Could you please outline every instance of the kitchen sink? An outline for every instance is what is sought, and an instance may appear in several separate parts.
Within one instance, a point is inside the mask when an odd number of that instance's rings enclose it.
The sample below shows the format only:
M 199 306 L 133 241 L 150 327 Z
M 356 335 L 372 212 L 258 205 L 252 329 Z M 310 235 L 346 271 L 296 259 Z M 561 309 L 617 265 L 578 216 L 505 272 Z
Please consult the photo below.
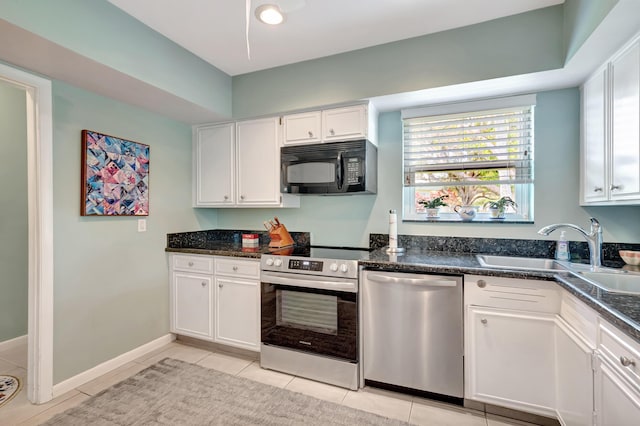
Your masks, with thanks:
M 609 272 L 586 271 L 574 273 L 592 284 L 606 291 L 615 293 L 636 294 L 640 294 L 640 274 L 636 274 L 625 272 Z
M 481 266 L 489 268 L 505 269 L 524 270 L 552 271 L 567 270 L 567 268 L 560 263 L 552 259 L 515 257 L 490 255 L 476 255 L 476 257 L 481 265 Z

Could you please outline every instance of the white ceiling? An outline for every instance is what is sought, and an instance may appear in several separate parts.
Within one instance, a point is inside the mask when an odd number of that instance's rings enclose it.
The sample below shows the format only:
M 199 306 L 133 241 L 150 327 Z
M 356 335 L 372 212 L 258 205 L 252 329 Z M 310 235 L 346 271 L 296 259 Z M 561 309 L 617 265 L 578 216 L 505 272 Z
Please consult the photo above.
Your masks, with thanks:
M 331 55 L 473 24 L 562 3 L 562 0 L 251 0 L 249 39 L 251 58 L 247 58 L 247 43 L 245 35 L 246 15 L 246 0 L 108 0 L 114 5 L 231 76 Z M 275 27 L 257 22 L 253 12 L 258 5 L 267 3 L 277 4 L 287 12 L 285 24 Z

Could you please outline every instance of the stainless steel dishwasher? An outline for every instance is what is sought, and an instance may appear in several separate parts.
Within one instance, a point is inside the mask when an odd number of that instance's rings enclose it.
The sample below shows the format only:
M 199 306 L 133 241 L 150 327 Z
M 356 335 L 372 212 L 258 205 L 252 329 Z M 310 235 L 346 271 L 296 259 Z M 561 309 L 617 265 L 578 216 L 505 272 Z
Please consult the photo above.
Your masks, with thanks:
M 424 274 L 396 273 L 365 270 L 362 275 L 361 299 L 363 327 L 363 373 L 366 384 L 385 387 L 398 387 L 424 392 L 434 398 L 462 404 L 464 382 L 463 369 L 463 322 L 462 277 Z

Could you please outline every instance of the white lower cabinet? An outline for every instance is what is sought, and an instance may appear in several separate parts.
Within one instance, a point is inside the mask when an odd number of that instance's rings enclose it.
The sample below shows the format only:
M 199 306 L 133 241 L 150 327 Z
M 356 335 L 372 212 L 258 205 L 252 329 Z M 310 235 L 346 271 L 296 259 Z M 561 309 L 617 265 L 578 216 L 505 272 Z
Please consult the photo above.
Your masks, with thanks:
M 596 425 L 607 426 L 637 426 L 640 422 L 640 389 L 627 380 L 601 356 L 599 356 L 599 364 L 596 375 L 595 403 L 596 415 L 595 414 Z
M 194 274 L 186 272 L 175 271 L 172 275 L 172 312 L 171 331 L 178 334 L 209 340 L 213 340 L 212 290 L 213 277 L 208 275 L 198 274 Z
M 259 351 L 260 337 L 260 300 L 259 259 L 241 259 L 226 257 L 173 254 L 170 257 L 171 272 L 170 327 L 171 332 L 253 351 Z
M 215 284 L 215 299 L 216 303 L 215 310 L 216 316 L 215 341 L 221 343 L 252 350 L 259 351 L 260 336 L 258 324 L 259 300 L 258 282 L 227 277 L 216 277 Z
M 598 330 L 598 363 L 595 376 L 595 409 L 596 425 L 606 426 L 610 425 L 623 426 L 640 425 L 640 345 L 612 325 L 600 318 Z
M 555 370 L 554 365 L 554 315 L 542 313 L 520 312 L 486 307 L 468 306 L 467 311 L 467 354 L 469 359 L 467 363 L 467 398 L 483 402 L 547 416 L 555 416 L 555 404 L 553 387 Z
M 594 387 L 593 371 L 594 367 L 594 348 L 563 319 L 559 316 L 556 322 L 555 345 L 556 367 L 556 408 L 558 418 L 564 426 L 582 426 L 592 424 L 594 409 L 593 397 Z

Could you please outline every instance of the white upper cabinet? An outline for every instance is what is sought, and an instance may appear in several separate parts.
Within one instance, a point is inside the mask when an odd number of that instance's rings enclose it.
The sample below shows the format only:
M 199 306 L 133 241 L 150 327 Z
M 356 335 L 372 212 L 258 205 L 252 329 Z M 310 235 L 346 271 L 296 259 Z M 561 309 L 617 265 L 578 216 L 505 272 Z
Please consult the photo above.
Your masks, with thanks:
M 610 196 L 611 200 L 640 200 L 640 42 L 636 41 L 611 62 L 611 114 L 612 118 L 611 133 L 611 171 Z
M 592 76 L 582 87 L 582 122 L 581 205 L 608 205 L 631 204 L 640 204 L 640 41 L 637 39 L 626 46 Z
M 582 197 L 583 203 L 606 201 L 608 192 L 606 188 L 607 180 L 605 165 L 606 161 L 606 140 L 605 117 L 606 113 L 605 102 L 605 90 L 608 73 L 606 67 L 600 70 L 583 85 L 582 90 L 583 137 L 582 142 L 582 165 L 581 169 L 582 179 Z
M 284 133 L 285 136 L 283 142 L 284 145 L 308 143 L 317 143 L 321 142 L 321 118 L 322 116 L 321 111 L 312 111 L 303 113 L 288 115 L 283 117 Z
M 283 116 L 284 129 L 283 144 L 287 145 L 342 141 L 347 140 L 367 139 L 377 145 L 377 112 L 371 104 L 361 104 L 351 106 L 299 113 Z
M 353 139 L 366 139 L 368 135 L 367 122 L 367 105 L 358 105 L 356 106 L 326 110 L 322 111 L 322 133 L 324 141 L 337 141 Z
M 245 205 L 276 206 L 280 204 L 280 181 L 279 130 L 279 118 L 268 118 L 256 120 L 237 122 L 237 201 L 240 206 Z
M 280 193 L 280 125 L 278 117 L 268 118 L 216 125 L 195 126 L 193 133 L 193 207 L 299 207 L 299 198 L 294 195 Z
M 232 206 L 235 202 L 234 164 L 235 158 L 235 123 L 227 123 L 218 125 L 206 126 L 194 128 L 193 143 L 193 207 L 222 206 Z

